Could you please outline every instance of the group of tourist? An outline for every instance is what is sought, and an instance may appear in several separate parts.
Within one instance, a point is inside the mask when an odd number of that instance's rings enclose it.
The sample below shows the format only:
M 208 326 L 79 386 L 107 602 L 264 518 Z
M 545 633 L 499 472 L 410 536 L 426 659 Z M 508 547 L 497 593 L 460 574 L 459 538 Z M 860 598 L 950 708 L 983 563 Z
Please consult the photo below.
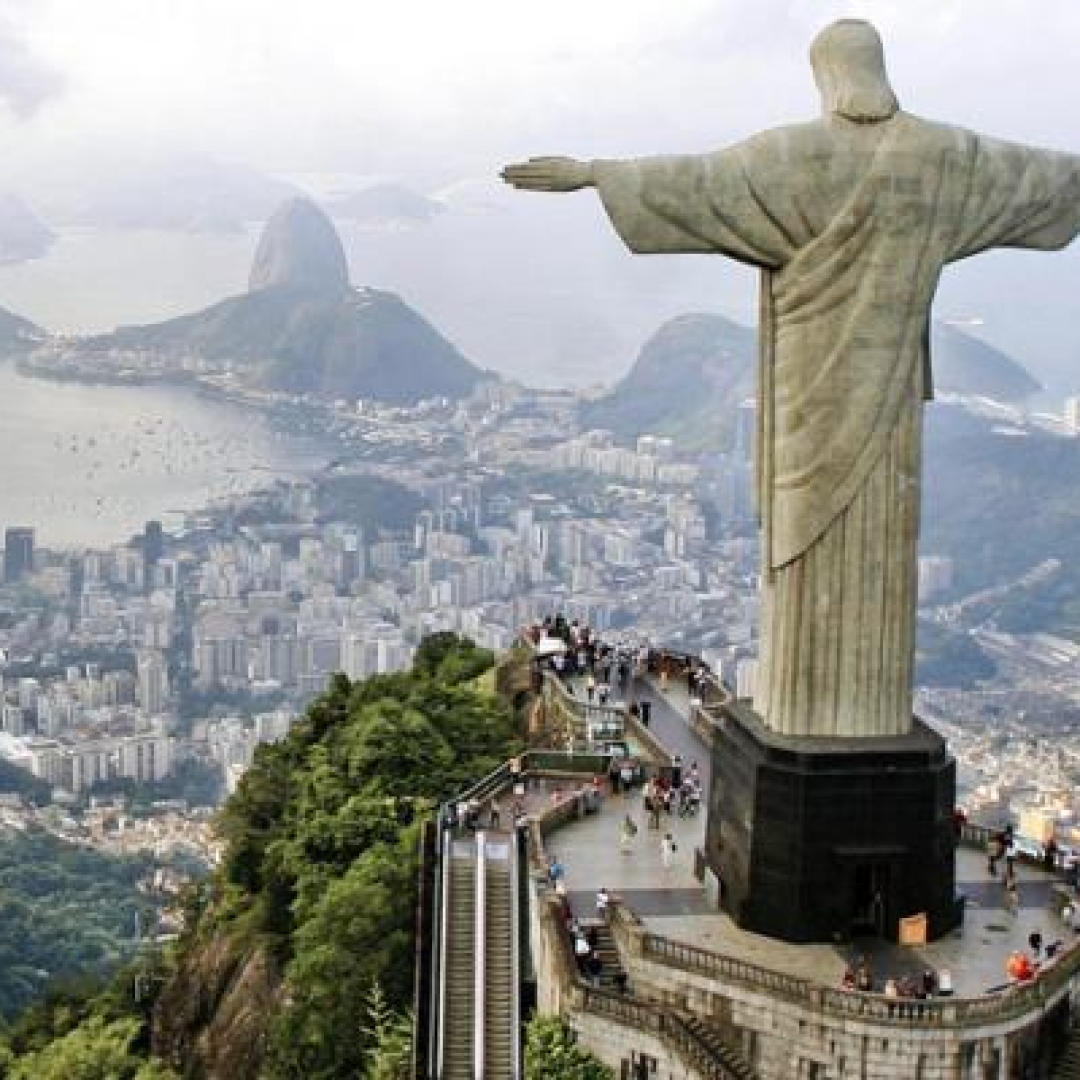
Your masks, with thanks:
M 942 968 L 937 971 L 927 967 L 920 975 L 910 974 L 888 977 L 882 985 L 880 992 L 889 998 L 922 999 L 951 996 L 953 992 L 951 971 L 947 968 Z M 847 967 L 842 978 L 842 989 L 870 993 L 879 992 L 870 963 L 866 958 L 861 956 L 854 959 Z
M 677 754 L 667 775 L 662 773 L 647 780 L 644 789 L 643 802 L 650 830 L 660 830 L 661 815 L 673 816 L 676 812 L 681 817 L 696 816 L 701 802 L 701 781 L 697 763 L 693 762 L 685 778 L 682 774 L 681 759 Z

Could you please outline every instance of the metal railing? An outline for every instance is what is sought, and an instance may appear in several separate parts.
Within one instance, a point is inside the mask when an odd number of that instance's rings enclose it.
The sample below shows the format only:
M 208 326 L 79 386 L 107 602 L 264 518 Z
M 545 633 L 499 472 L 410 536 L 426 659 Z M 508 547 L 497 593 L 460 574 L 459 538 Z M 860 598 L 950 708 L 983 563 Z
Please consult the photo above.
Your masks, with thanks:
M 487 1019 L 486 1008 L 486 995 L 488 956 L 487 923 L 487 893 L 485 832 L 477 831 L 474 837 L 476 856 L 474 932 L 473 1017 L 473 1070 L 474 1080 L 484 1080 L 486 1060 L 485 1036 Z

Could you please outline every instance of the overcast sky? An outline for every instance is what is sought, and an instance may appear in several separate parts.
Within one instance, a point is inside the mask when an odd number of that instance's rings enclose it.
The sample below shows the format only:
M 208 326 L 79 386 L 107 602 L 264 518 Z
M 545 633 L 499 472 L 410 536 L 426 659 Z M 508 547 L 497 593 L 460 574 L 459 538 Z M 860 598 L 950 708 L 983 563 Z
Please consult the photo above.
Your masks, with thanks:
M 882 31 L 893 84 L 906 110 L 1030 143 L 1080 151 L 1080 3 L 1068 0 L 389 0 L 0 0 L 0 182 L 47 209 L 50 189 L 82 190 L 94 181 L 111 185 L 126 161 L 196 152 L 302 181 L 316 194 L 315 174 L 387 176 L 432 192 L 462 178 L 494 178 L 501 164 L 534 154 L 562 152 L 585 158 L 713 149 L 769 126 L 809 117 L 819 110 L 806 53 L 811 38 L 834 17 L 869 17 Z M 618 373 L 661 319 L 688 310 L 714 310 L 752 320 L 754 277 L 715 259 L 704 269 L 629 258 L 588 195 L 544 201 L 514 194 L 518 224 L 535 222 L 534 234 L 506 233 L 500 252 L 445 229 L 400 239 L 346 234 L 355 280 L 400 291 L 482 364 L 579 381 Z M 228 260 L 129 252 L 117 241 L 109 250 L 57 247 L 57 256 L 9 269 L 0 274 L 0 302 L 58 329 L 85 330 L 179 314 L 243 287 L 250 251 L 232 244 Z M 938 314 L 987 317 L 981 332 L 1066 390 L 1080 388 L 1080 331 L 1075 316 L 1080 277 L 1080 243 L 1061 255 L 996 254 L 949 269 L 935 309 Z
M 0 92 L 8 106 L 3 121 L 8 168 L 36 169 L 74 152 L 87 157 L 116 149 L 206 151 L 274 171 L 359 171 L 438 179 L 495 168 L 505 157 L 561 149 L 587 156 L 715 146 L 764 126 L 808 115 L 816 106 L 805 50 L 814 33 L 835 16 L 855 14 L 872 18 L 883 32 L 895 87 L 907 109 L 1040 143 L 1080 149 L 1080 6 L 1068 0 L 876 0 L 844 3 L 811 0 L 386 0 L 0 0 Z

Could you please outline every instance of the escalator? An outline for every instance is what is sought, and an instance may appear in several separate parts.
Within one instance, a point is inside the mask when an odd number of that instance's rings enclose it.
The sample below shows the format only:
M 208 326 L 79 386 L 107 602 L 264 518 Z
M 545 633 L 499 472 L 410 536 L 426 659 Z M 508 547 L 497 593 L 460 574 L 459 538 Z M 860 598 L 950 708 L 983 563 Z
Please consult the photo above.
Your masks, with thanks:
M 518 985 L 516 958 L 517 934 L 514 915 L 514 884 L 512 870 L 512 837 L 504 834 L 488 834 L 485 845 L 484 870 L 485 874 L 484 1027 L 484 1080 L 513 1080 L 518 1074 L 516 1067 L 517 1044 L 516 1031 L 518 1022 L 516 1004 Z
M 513 833 L 451 831 L 444 834 L 441 895 L 442 899 L 437 1022 L 438 1064 L 434 1080 L 520 1080 L 520 967 L 518 951 L 519 931 L 517 909 L 517 850 Z
M 473 1080 L 476 956 L 476 849 L 470 839 L 451 839 L 444 870 L 447 887 L 442 999 L 442 1080 Z

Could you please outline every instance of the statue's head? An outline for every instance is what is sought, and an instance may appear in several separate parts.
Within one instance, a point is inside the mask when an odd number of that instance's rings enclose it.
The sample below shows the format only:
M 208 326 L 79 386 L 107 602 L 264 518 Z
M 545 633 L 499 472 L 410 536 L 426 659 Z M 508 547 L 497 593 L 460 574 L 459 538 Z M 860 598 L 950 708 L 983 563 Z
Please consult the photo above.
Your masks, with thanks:
M 822 95 L 826 115 L 839 115 L 856 122 L 867 123 L 888 119 L 898 110 L 898 103 L 887 76 L 881 39 L 876 29 L 868 21 L 845 19 L 832 23 L 817 35 L 810 48 L 810 58 L 816 82 Z

